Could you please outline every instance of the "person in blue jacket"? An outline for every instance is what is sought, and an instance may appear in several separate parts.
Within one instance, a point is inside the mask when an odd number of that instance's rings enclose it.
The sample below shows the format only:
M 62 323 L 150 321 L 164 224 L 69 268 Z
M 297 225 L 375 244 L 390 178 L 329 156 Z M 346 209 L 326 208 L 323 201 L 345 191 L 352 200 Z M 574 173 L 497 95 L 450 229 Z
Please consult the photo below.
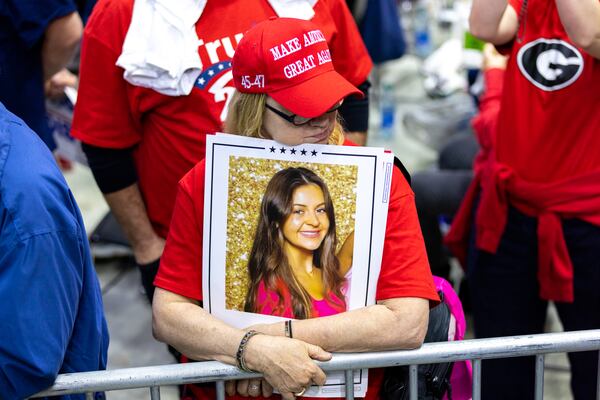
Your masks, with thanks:
M 109 336 L 103 312 L 101 292 L 90 254 L 86 233 L 78 207 L 49 150 L 35 133 L 0 103 L 0 398 L 5 400 L 26 398 L 52 385 L 58 374 L 105 369 Z M 65 399 L 83 399 L 82 395 L 61 397 Z

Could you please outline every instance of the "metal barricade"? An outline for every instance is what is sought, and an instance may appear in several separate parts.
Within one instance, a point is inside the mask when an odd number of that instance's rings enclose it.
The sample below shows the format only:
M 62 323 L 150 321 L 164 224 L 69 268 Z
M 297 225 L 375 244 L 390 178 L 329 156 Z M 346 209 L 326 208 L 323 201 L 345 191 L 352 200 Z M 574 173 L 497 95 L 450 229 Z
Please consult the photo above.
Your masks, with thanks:
M 409 365 L 410 400 L 418 399 L 417 386 L 417 365 L 464 360 L 471 360 L 473 364 L 473 400 L 479 400 L 481 396 L 481 360 L 488 359 L 528 356 L 536 355 L 535 400 L 543 399 L 544 354 L 586 351 L 598 351 L 600 361 L 600 329 L 594 330 L 469 340 L 426 344 L 416 350 L 410 350 L 364 353 L 336 353 L 329 362 L 317 362 L 324 371 L 345 371 L 346 381 L 346 399 L 353 399 L 352 371 L 357 369 Z M 151 400 L 160 400 L 160 386 L 207 382 L 217 382 L 217 399 L 224 399 L 225 395 L 224 384 L 226 380 L 233 380 L 259 377 L 260 374 L 242 372 L 233 366 L 214 361 L 193 363 L 67 374 L 59 375 L 52 387 L 32 397 L 36 397 L 80 393 L 86 393 L 88 399 L 93 399 L 93 392 L 149 387 Z M 600 400 L 600 377 L 599 375 L 596 399 Z

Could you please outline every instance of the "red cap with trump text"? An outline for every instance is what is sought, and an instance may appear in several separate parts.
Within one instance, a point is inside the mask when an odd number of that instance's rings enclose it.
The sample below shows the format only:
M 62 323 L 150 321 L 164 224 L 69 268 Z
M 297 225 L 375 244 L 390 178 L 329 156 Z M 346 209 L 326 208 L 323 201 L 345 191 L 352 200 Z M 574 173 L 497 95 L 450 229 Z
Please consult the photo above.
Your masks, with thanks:
M 334 70 L 330 52 L 324 35 L 313 22 L 290 18 L 272 18 L 256 25 L 247 31 L 239 43 L 232 61 L 233 76 L 236 89 L 243 93 L 266 93 L 292 113 L 308 118 L 318 117 L 348 95 L 363 96 L 362 92 Z

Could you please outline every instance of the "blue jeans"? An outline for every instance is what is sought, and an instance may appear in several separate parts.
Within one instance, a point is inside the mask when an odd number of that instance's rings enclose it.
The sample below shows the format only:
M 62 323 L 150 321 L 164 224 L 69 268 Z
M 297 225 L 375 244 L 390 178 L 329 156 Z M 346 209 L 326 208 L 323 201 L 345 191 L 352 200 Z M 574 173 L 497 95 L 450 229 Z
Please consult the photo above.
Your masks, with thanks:
M 470 286 L 475 332 L 478 338 L 542 333 L 546 317 L 547 302 L 538 298 L 539 284 L 537 278 L 537 220 L 510 207 L 506 228 L 496 254 L 491 254 L 474 248 L 474 235 L 472 235 L 469 251 L 467 272 Z M 556 303 L 556 307 L 565 331 L 600 328 L 600 227 L 575 219 L 563 220 L 563 231 L 574 269 L 574 303 Z M 534 398 L 535 357 L 514 358 L 482 361 L 482 398 L 486 400 L 493 399 L 530 399 Z M 572 374 L 571 387 L 576 400 L 595 399 L 598 368 L 598 351 L 569 353 Z

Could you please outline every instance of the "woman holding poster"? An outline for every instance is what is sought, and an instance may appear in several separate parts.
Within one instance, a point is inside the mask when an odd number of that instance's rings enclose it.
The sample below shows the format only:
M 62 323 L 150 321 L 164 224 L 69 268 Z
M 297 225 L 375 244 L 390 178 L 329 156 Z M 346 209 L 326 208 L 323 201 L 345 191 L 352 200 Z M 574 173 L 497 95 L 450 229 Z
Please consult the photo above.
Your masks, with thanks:
M 181 180 L 168 238 L 155 283 L 157 287 L 153 305 L 153 331 L 158 339 L 170 344 L 191 359 L 220 361 L 263 374 L 265 378 L 228 383 L 227 392 L 230 396 L 270 397 L 274 388 L 287 400 L 303 395 L 311 385 L 324 385 L 326 376 L 314 361 L 329 361 L 332 352 L 379 351 L 420 347 L 427 329 L 429 306 L 439 301 L 430 271 L 416 213 L 412 190 L 398 168 L 393 168 L 381 267 L 377 281 L 376 304 L 316 318 L 290 320 L 238 329 L 202 309 L 202 278 L 205 166 L 202 161 Z M 258 23 L 243 36 L 233 57 L 233 75 L 237 92 L 231 100 L 226 129 L 237 134 L 272 139 L 291 146 L 304 143 L 345 144 L 336 110 L 346 96 L 362 94 L 334 70 L 326 42 L 318 40 L 318 28 L 310 21 L 281 18 Z M 378 399 L 383 376 L 382 370 L 370 370 L 366 399 Z M 186 397 L 204 399 L 214 398 L 216 394 L 205 387 L 188 387 Z M 324 286 L 340 294 L 343 279 L 338 277 Z M 327 219 L 320 214 L 322 225 L 332 225 L 332 214 L 325 212 Z M 324 229 L 319 229 L 318 236 L 324 233 L 323 250 L 328 239 Z M 321 192 L 326 209 L 326 191 L 317 184 Z M 314 188 L 311 184 L 298 186 Z
M 335 252 L 337 243 L 334 207 L 326 183 L 310 169 L 289 167 L 276 173 L 269 181 L 262 200 L 257 228 L 248 264 L 250 286 L 246 298 L 245 311 L 301 319 L 332 315 L 346 311 L 345 293 L 347 288 L 344 276 L 350 267 L 350 263 L 341 264 Z M 353 250 L 346 242 L 340 251 L 346 253 Z M 341 259 L 352 258 L 350 253 Z

